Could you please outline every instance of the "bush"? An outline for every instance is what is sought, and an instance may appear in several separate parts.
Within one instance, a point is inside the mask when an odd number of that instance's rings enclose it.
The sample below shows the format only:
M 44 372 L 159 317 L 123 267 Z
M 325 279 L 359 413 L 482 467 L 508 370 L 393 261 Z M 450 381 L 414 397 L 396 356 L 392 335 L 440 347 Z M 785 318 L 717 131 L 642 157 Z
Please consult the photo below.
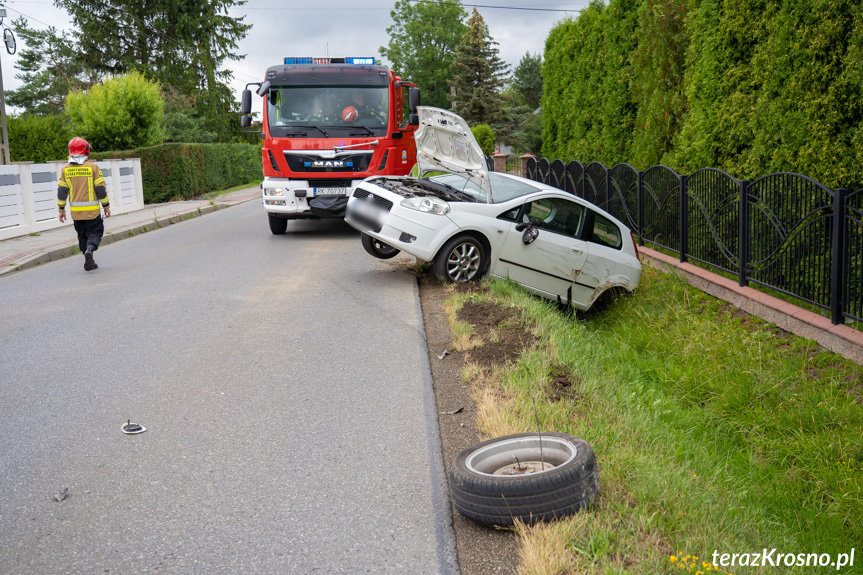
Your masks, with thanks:
M 495 150 L 495 136 L 491 128 L 488 124 L 479 124 L 470 128 L 485 157 L 486 156 L 491 156 Z
M 133 72 L 127 75 L 112 78 L 85 91 L 69 92 L 65 102 L 65 110 L 76 134 L 88 140 L 94 150 L 119 150 L 160 144 L 165 140 L 162 126 L 164 103 L 158 83 L 147 80 L 141 73 Z
M 91 159 L 98 160 L 136 157 L 141 159 L 145 203 L 158 203 L 167 201 L 189 199 L 208 192 L 221 190 L 262 179 L 261 150 L 260 145 L 238 144 L 189 144 L 177 143 L 142 148 L 121 152 L 94 153 Z
M 36 163 L 67 159 L 68 154 L 68 143 L 74 136 L 65 117 L 59 115 L 41 116 L 27 114 L 17 117 L 9 117 L 7 126 L 8 132 L 11 161 L 30 161 Z

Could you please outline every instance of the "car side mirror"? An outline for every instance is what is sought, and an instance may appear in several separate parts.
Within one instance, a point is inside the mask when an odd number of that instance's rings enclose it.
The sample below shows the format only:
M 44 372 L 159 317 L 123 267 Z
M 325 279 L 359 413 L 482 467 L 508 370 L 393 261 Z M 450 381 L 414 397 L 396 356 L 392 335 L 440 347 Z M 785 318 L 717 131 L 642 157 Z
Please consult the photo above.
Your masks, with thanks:
M 520 223 L 515 226 L 515 230 L 519 232 L 520 232 L 524 231 L 527 226 L 527 224 L 525 223 Z
M 539 234 L 539 229 L 535 227 L 530 225 L 524 224 L 522 240 L 525 245 L 528 245 L 534 242 L 537 238 Z M 516 229 L 518 230 L 518 225 Z

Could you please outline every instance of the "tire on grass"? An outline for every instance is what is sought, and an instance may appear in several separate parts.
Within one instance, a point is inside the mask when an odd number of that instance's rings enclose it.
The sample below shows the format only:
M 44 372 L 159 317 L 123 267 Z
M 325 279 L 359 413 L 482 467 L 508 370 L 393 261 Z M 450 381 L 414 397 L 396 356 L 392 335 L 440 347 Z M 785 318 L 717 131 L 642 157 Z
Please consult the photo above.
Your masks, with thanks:
M 568 434 L 551 432 L 547 433 L 524 433 L 495 438 L 465 449 L 456 458 L 450 472 L 452 498 L 456 509 L 465 516 L 478 523 L 491 526 L 512 526 L 516 517 L 528 524 L 565 517 L 587 507 L 594 501 L 599 489 L 598 471 L 594 453 L 587 441 Z M 543 449 L 540 453 L 540 436 Z
M 486 248 L 479 239 L 471 235 L 459 235 L 446 242 L 433 259 L 433 271 L 438 278 L 445 283 L 462 283 L 472 281 L 479 281 L 485 275 L 489 265 L 489 261 Z

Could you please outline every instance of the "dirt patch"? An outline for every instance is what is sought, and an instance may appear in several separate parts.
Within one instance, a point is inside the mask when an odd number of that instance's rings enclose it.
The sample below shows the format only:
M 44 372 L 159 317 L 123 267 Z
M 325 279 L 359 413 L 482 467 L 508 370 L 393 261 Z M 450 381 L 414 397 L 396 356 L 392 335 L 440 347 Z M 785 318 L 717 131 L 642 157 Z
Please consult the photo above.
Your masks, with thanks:
M 477 410 L 461 377 L 467 353 L 455 352 L 438 359 L 444 350 L 453 350 L 453 336 L 443 306 L 450 293 L 434 276 L 419 274 L 418 283 L 438 411 L 442 451 L 447 474 L 458 452 L 481 441 L 475 422 Z M 465 518 L 452 507 L 453 523 L 457 546 L 459 566 L 461 575 L 516 574 L 519 562 L 517 537 L 514 532 L 481 526 Z M 478 312 L 484 308 L 467 305 L 467 301 L 465 313 L 478 335 L 486 334 L 484 326 L 501 331 L 510 331 L 509 322 L 513 317 L 496 307 L 485 310 L 495 315 L 497 321 L 486 321 Z M 474 361 L 517 357 L 522 351 L 499 349 L 490 355 L 476 348 L 469 352 Z M 455 288 L 461 291 L 476 292 L 480 287 L 473 285 Z M 513 331 L 524 331 L 518 316 L 518 322 L 512 326 Z M 463 408 L 459 413 L 451 415 L 445 414 Z M 517 337 L 506 341 L 523 341 Z
M 464 360 L 476 362 L 483 367 L 491 367 L 517 360 L 521 353 L 535 342 L 537 338 L 523 326 L 520 311 L 512 308 L 504 308 L 489 302 L 466 301 L 457 314 L 458 319 L 473 327 L 474 336 L 481 341 L 482 345 L 464 352 Z

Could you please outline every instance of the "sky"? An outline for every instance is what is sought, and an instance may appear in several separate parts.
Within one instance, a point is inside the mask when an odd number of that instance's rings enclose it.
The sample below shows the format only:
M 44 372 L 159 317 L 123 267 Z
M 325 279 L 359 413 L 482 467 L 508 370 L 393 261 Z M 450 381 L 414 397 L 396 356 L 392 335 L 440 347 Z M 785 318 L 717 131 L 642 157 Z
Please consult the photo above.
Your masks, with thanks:
M 237 53 L 246 55 L 240 62 L 226 61 L 222 67 L 233 72 L 232 88 L 238 101 L 240 92 L 248 83 L 261 81 L 267 68 L 281 63 L 286 56 L 336 57 L 347 56 L 372 56 L 381 59 L 380 47 L 389 44 L 386 28 L 392 25 L 391 13 L 396 0 L 249 0 L 245 5 L 229 10 L 232 17 L 245 17 L 245 22 L 253 27 L 239 44 Z M 587 6 L 589 0 L 541 0 L 535 4 L 528 0 L 477 0 L 477 5 L 464 0 L 462 4 L 469 14 L 475 5 L 488 26 L 490 35 L 498 44 L 499 56 L 514 69 L 526 52 L 542 54 L 549 31 L 560 19 L 578 16 L 578 11 Z M 14 29 L 11 22 L 23 13 L 33 28 L 45 28 L 50 25 L 62 30 L 70 27 L 70 19 L 64 11 L 55 7 L 50 0 L 5 0 L 7 15 L 1 27 Z M 0 53 L 3 86 L 5 90 L 20 88 L 21 82 L 15 78 L 17 55 L 11 57 L 2 46 Z M 18 52 L 23 49 L 19 41 Z

